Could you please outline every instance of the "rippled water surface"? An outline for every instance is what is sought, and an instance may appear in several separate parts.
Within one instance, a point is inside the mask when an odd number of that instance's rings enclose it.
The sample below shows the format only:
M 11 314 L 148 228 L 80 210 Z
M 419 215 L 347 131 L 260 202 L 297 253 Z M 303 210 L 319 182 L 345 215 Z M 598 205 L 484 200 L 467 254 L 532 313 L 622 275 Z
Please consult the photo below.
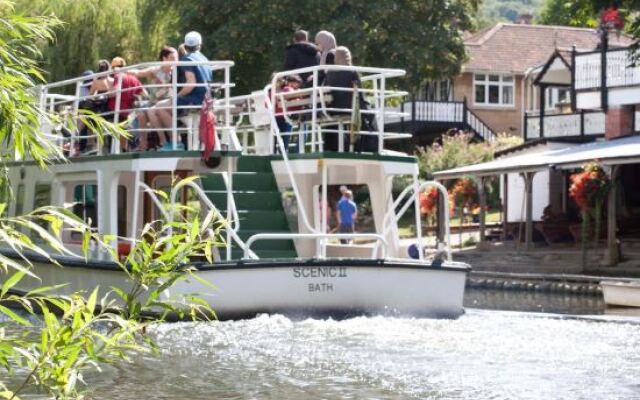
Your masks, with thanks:
M 89 381 L 99 380 L 94 399 L 235 399 L 256 398 L 279 399 L 321 398 L 330 399 L 402 399 L 406 398 L 455 399 L 640 399 L 640 324 L 627 318 L 606 321 L 566 318 L 551 315 L 472 310 L 457 320 L 401 319 L 379 317 L 344 320 L 310 320 L 294 321 L 282 316 L 262 316 L 252 320 L 230 322 L 165 324 L 154 332 L 162 351 L 159 357 L 139 357 L 131 364 L 105 370 L 100 377 L 88 376 Z

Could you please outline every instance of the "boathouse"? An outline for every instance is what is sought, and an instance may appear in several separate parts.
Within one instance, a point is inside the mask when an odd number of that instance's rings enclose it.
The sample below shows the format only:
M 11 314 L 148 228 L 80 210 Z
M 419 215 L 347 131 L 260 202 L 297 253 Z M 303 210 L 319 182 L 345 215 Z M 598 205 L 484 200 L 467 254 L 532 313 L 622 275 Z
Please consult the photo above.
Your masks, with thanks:
M 440 180 L 471 176 L 478 182 L 482 193 L 486 179 L 497 176 L 501 181 L 501 198 L 503 206 L 503 237 L 513 231 L 513 223 L 518 221 L 517 215 L 523 216 L 525 248 L 531 248 L 535 233 L 550 244 L 564 236 L 576 236 L 575 206 L 568 195 L 569 176 L 586 163 L 596 161 L 605 168 L 613 184 L 608 196 L 603 226 L 606 226 L 607 262 L 611 266 L 618 262 L 625 242 L 635 242 L 640 235 L 640 190 L 637 185 L 637 177 L 640 172 L 640 136 L 638 130 L 640 119 L 637 106 L 640 101 L 640 68 L 630 62 L 632 54 L 628 47 L 608 47 L 605 42 L 598 50 L 580 51 L 575 47 L 568 51 L 556 50 L 546 62 L 530 70 L 525 78 L 538 88 L 539 110 L 526 113 L 523 120 L 525 144 L 500 152 L 494 161 L 439 172 L 434 175 Z M 550 89 L 567 90 L 568 102 L 549 112 L 545 95 L 551 93 Z M 480 241 L 484 240 L 484 213 L 481 205 L 480 224 L 481 228 Z M 549 214 L 561 216 L 550 220 L 543 218 L 544 208 Z

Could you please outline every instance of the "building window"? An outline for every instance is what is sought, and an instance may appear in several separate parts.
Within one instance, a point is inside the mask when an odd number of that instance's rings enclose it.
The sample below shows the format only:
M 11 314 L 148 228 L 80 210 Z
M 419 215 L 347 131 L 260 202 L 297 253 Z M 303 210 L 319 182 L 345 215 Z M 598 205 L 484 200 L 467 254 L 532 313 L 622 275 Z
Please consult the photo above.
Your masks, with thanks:
M 474 104 L 479 105 L 502 106 L 514 106 L 514 80 L 513 76 L 489 74 L 474 74 Z
M 570 94 L 569 89 L 563 88 L 547 88 L 545 94 L 545 109 L 550 110 L 555 109 L 560 104 L 565 104 L 570 102 Z

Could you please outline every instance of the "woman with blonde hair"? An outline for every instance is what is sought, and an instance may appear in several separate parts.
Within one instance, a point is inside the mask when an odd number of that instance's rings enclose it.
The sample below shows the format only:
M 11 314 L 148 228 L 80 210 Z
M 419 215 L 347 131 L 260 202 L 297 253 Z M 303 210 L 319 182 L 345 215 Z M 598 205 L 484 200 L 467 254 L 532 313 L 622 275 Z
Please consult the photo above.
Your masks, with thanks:
M 126 67 L 126 62 L 124 58 L 117 56 L 119 57 L 114 57 L 111 62 L 111 68 L 113 69 Z
M 331 91 L 332 100 L 330 106 L 333 110 L 330 114 L 337 115 L 351 114 L 353 111 L 353 101 L 354 89 L 361 88 L 361 80 L 359 75 L 356 71 L 342 70 L 338 71 L 327 71 L 324 85 L 333 88 Z M 352 58 L 350 50 L 344 46 L 340 46 L 335 49 L 335 65 L 352 66 Z M 327 132 L 325 135 L 325 150 L 334 151 L 338 151 L 339 145 L 338 134 L 334 132 Z M 343 146 L 344 150 L 348 148 L 348 135 L 343 135 Z M 332 130 L 338 130 L 337 126 L 326 127 Z

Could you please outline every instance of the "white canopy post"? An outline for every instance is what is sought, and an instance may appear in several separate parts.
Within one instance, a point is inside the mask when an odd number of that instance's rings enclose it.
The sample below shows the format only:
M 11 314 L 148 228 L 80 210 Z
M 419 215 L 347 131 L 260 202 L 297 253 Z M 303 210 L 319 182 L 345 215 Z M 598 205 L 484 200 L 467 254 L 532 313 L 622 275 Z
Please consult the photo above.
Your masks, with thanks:
M 502 174 L 501 177 L 503 181 L 502 192 L 502 227 L 503 225 L 502 232 L 502 240 L 506 241 L 508 234 L 508 208 L 509 198 L 508 194 L 509 190 L 508 183 L 508 174 Z

